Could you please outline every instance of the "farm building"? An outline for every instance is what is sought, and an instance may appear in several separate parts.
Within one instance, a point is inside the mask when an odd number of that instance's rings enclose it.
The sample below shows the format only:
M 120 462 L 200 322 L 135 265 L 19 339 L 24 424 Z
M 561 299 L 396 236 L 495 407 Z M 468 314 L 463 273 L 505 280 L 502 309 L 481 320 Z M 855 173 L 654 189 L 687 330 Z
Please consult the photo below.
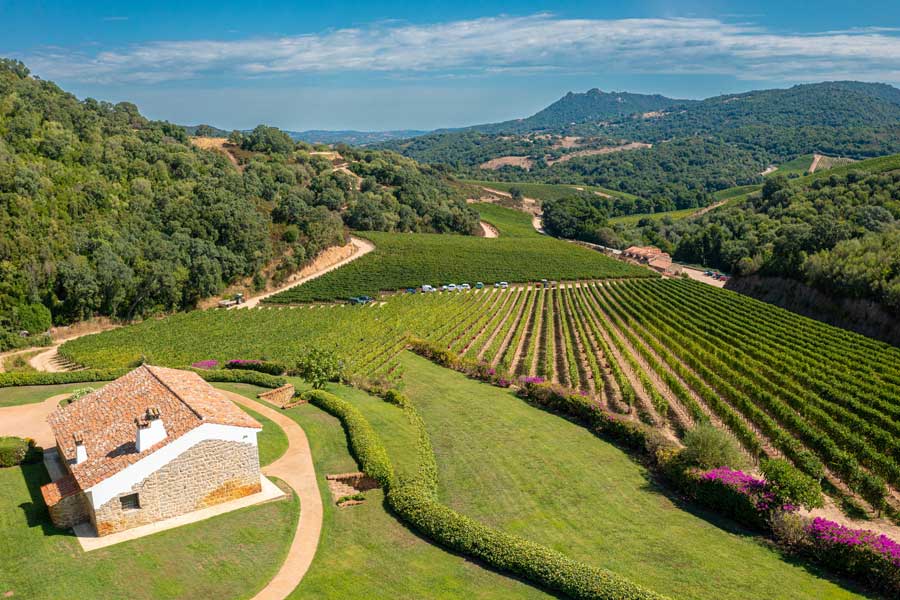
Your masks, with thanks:
M 659 248 L 652 246 L 648 246 L 644 247 L 640 246 L 630 246 L 623 251 L 623 255 L 628 258 L 631 258 L 642 262 L 646 262 L 657 256 L 664 254 Z
M 262 426 L 193 372 L 143 365 L 100 389 L 52 412 L 48 419 L 56 440 L 60 476 L 40 489 L 55 525 L 64 529 L 89 521 L 99 536 L 156 522 L 261 491 L 257 436 Z
M 653 246 L 631 246 L 624 250 L 622 254 L 625 257 L 646 265 L 655 270 L 661 273 L 670 274 L 677 274 L 681 272 L 681 266 L 673 263 L 670 255 Z

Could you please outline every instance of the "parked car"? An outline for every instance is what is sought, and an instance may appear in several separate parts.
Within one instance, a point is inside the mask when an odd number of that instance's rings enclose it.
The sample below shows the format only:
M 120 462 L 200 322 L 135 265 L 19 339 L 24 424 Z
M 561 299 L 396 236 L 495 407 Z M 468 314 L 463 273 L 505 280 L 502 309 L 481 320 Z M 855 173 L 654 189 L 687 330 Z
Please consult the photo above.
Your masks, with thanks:
M 483 282 L 477 282 L 475 285 L 475 289 L 483 289 L 485 286 Z
M 464 284 L 460 284 L 458 287 L 459 290 L 470 290 L 471 288 L 470 284 L 466 283 L 462 283 Z
M 540 286 L 544 288 L 548 288 L 549 286 L 549 281 L 546 279 L 542 279 L 540 283 Z
M 495 283 L 495 287 L 499 288 L 504 289 L 508 288 L 509 284 L 505 281 L 503 281 Z
M 712 270 L 708 270 L 704 272 L 704 275 L 708 276 L 712 276 L 714 274 Z
M 417 290 L 414 288 L 410 287 L 405 290 L 407 294 L 415 294 Z
M 429 293 L 438 291 L 433 287 L 433 286 L 425 284 L 426 285 L 422 285 L 421 289 L 422 293 Z
M 236 293 L 232 298 L 228 299 L 223 299 L 218 302 L 218 306 L 222 308 L 227 308 L 232 306 L 239 305 L 243 303 L 243 293 Z

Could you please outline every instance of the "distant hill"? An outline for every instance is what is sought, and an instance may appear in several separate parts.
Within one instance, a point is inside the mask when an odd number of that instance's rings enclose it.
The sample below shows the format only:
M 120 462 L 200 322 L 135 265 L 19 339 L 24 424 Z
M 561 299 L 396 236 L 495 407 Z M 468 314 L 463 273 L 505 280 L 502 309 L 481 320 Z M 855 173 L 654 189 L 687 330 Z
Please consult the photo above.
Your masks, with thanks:
M 293 139 L 310 143 L 334 144 L 341 143 L 356 146 L 362 146 L 379 143 L 395 139 L 406 139 L 416 137 L 428 133 L 427 131 L 417 130 L 364 131 L 348 130 L 308 130 L 299 132 L 291 131 L 287 132 Z
M 428 133 L 427 131 L 415 130 L 369 131 L 343 130 L 306 130 L 304 131 L 285 131 L 294 141 L 302 141 L 313 144 L 336 144 L 341 143 L 353 146 L 364 146 L 396 139 L 406 139 L 416 137 Z M 189 136 L 216 137 L 228 137 L 232 132 L 205 124 L 182 126 Z M 251 130 L 241 130 L 242 133 L 247 133 Z
M 569 92 L 558 100 L 530 117 L 500 123 L 470 127 L 464 130 L 485 133 L 521 133 L 539 130 L 549 130 L 555 132 L 563 132 L 569 126 L 582 123 L 602 121 L 635 115 L 641 115 L 688 105 L 694 102 L 689 100 L 678 100 L 659 95 L 649 95 L 624 92 L 604 92 L 596 88 L 583 93 Z

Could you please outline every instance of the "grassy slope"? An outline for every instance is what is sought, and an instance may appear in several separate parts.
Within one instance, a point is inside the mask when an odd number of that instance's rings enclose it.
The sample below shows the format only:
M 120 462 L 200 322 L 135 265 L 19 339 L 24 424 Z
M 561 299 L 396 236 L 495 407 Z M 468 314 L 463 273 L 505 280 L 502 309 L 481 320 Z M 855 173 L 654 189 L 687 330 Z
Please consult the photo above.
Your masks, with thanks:
M 156 600 L 170 598 L 225 598 L 250 597 L 275 574 L 290 543 L 299 508 L 296 498 L 247 508 L 200 522 L 84 554 L 74 536 L 52 526 L 38 488 L 49 480 L 42 463 L 18 468 L 0 469 L 0 580 L 0 593 L 16 598 L 41 599 L 71 598 Z
M 850 598 L 859 596 L 805 569 L 782 560 L 777 553 L 755 538 L 714 516 L 684 511 L 658 489 L 645 471 L 620 451 L 573 424 L 528 405 L 507 392 L 478 383 L 407 353 L 404 357 L 406 392 L 415 402 L 430 429 L 439 464 L 442 500 L 466 515 L 555 548 L 581 560 L 629 576 L 633 581 L 676 598 L 816 598 Z
M 339 509 L 335 506 L 325 482 L 325 474 L 355 471 L 359 469 L 349 454 L 345 434 L 338 420 L 310 405 L 302 405 L 284 412 L 303 427 L 310 441 L 325 510 L 322 537 L 311 569 L 290 598 L 368 598 L 399 599 L 478 598 L 482 599 L 545 598 L 549 596 L 523 583 L 486 570 L 458 556 L 447 553 L 411 532 L 386 511 L 381 490 L 368 491 L 363 505 Z M 358 405 L 379 431 L 385 432 L 384 441 L 401 475 L 413 462 L 413 432 L 400 410 L 357 390 L 341 386 L 330 386 L 329 390 Z M 233 386 L 233 390 L 253 398 L 259 390 L 252 386 Z M 292 380 L 302 389 L 302 381 Z
M 530 225 L 529 217 L 523 213 L 488 204 L 479 204 L 478 208 L 484 219 L 497 227 L 502 235 L 495 239 L 443 234 L 398 234 L 375 232 L 360 233 L 375 242 L 375 251 L 337 270 L 271 298 L 272 302 L 299 302 L 341 299 L 362 294 L 375 295 L 384 290 L 396 290 L 419 285 L 484 281 L 490 283 L 501 280 L 520 282 L 544 278 L 565 279 L 640 276 L 652 275 L 647 269 L 636 268 L 575 245 L 537 234 Z

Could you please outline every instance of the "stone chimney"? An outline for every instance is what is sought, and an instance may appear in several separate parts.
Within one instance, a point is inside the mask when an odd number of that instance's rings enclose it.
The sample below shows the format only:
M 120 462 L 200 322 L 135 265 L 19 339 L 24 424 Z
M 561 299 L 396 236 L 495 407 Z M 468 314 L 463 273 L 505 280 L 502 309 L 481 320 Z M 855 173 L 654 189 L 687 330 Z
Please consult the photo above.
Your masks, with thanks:
M 143 417 L 136 418 L 135 421 L 137 427 L 136 446 L 137 452 L 141 453 L 166 438 L 167 434 L 160 416 L 160 412 L 158 407 L 149 407 Z
M 84 446 L 83 436 L 81 432 L 74 432 L 73 435 L 76 451 L 76 457 L 75 464 L 79 464 L 87 460 L 88 457 L 85 445 Z

